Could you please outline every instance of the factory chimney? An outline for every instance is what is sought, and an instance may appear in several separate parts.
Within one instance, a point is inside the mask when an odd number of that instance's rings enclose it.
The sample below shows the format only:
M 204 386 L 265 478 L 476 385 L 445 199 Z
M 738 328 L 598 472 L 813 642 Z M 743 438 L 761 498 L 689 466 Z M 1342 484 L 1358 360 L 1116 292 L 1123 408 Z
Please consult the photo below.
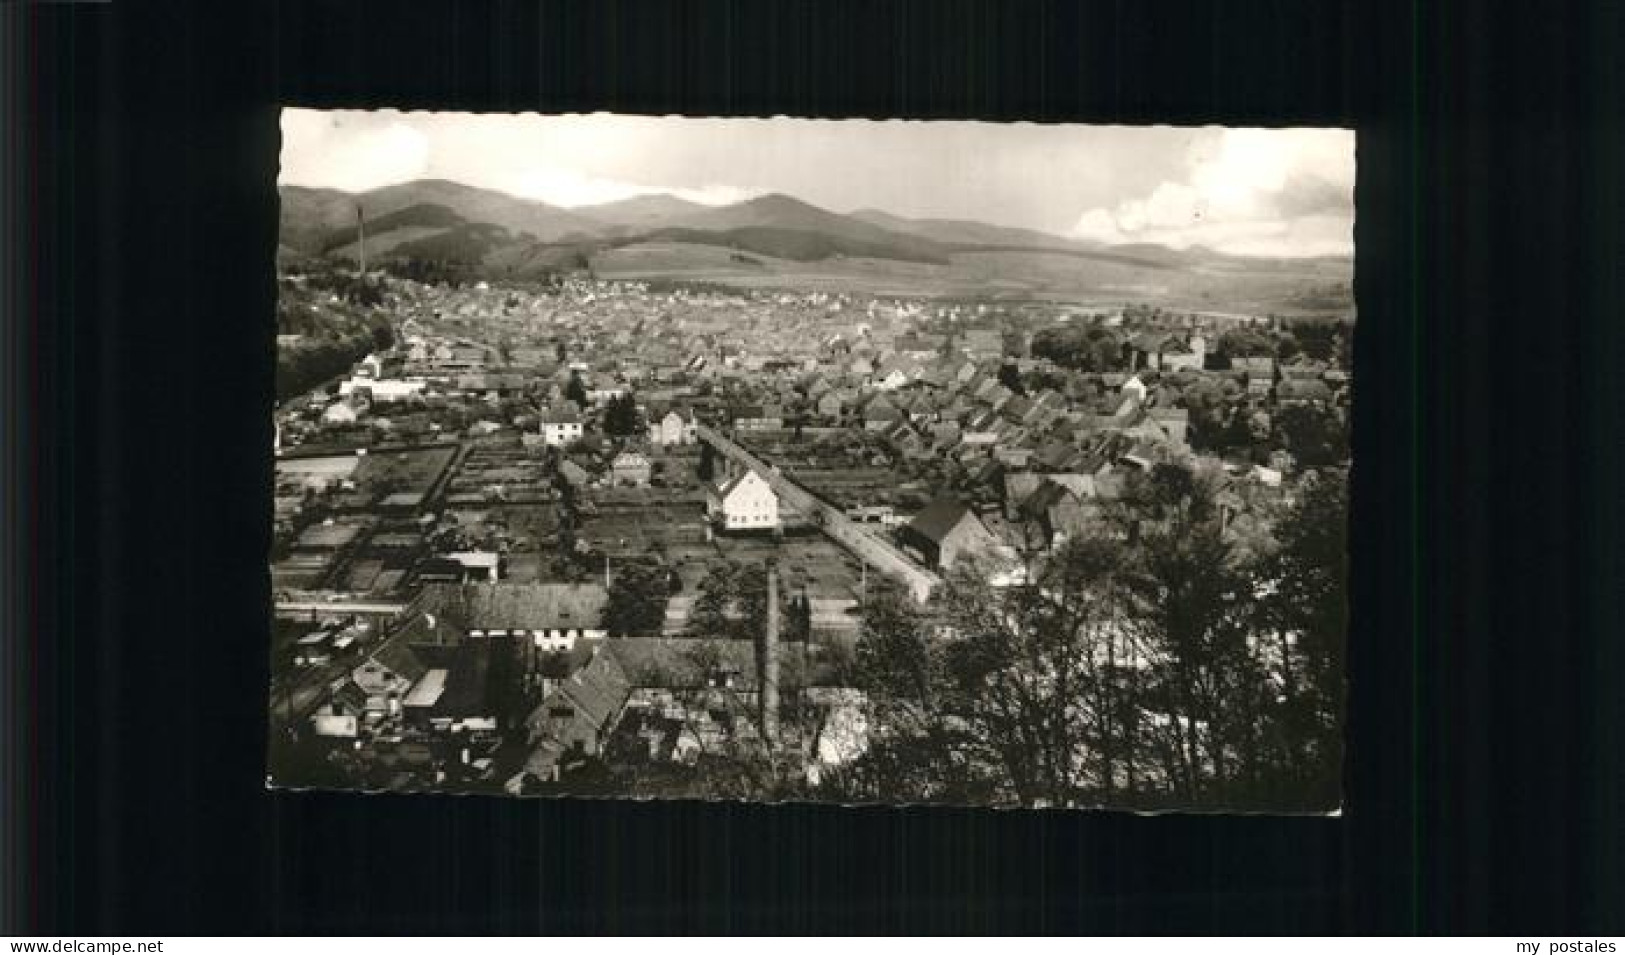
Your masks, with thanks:
M 367 272 L 366 264 L 365 233 L 364 214 L 362 208 L 359 204 L 356 206 L 358 227 L 358 245 L 359 275 L 364 278 Z
M 768 557 L 766 563 L 766 622 L 760 656 L 760 719 L 763 738 L 768 745 L 777 745 L 779 736 L 779 645 L 781 616 L 777 564 L 776 557 Z

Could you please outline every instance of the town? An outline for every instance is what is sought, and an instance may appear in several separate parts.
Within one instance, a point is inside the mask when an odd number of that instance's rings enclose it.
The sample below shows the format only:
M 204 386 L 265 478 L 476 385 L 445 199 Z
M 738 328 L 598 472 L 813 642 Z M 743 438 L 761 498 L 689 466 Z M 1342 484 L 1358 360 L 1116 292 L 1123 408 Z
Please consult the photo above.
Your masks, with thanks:
M 381 272 L 356 276 L 314 270 L 282 276 L 283 311 L 354 310 L 386 317 L 389 331 L 343 374 L 283 400 L 277 411 L 270 778 L 275 785 L 394 790 L 854 800 L 865 762 L 906 740 L 877 708 L 875 674 L 864 672 L 875 607 L 907 615 L 932 640 L 960 634 L 951 605 L 972 590 L 1039 592 L 1082 541 L 1138 541 L 1160 519 L 1137 506 L 1169 483 L 1197 487 L 1236 553 L 1279 548 L 1271 530 L 1314 484 L 1347 468 L 1349 322 L 1170 311 L 1135 303 L 1072 305 L 927 300 L 563 277 L 543 284 L 424 283 Z M 1172 779 L 1146 754 L 1136 785 L 1158 789 Z M 1029 801 L 1021 791 L 983 782 L 978 799 Z M 1149 653 L 1128 654 L 1131 671 L 1156 666 Z M 1141 706 L 1150 725 L 1181 718 Z

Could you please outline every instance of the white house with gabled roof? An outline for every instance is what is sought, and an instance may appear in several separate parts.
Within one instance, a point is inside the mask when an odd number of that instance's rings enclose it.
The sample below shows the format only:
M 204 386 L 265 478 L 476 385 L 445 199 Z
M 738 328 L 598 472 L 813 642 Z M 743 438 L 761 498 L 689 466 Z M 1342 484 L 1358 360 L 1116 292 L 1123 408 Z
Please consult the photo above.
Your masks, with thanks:
M 752 470 L 744 470 L 740 475 L 723 483 L 711 486 L 707 491 L 707 516 L 723 530 L 776 530 L 780 522 L 777 496 L 767 481 Z

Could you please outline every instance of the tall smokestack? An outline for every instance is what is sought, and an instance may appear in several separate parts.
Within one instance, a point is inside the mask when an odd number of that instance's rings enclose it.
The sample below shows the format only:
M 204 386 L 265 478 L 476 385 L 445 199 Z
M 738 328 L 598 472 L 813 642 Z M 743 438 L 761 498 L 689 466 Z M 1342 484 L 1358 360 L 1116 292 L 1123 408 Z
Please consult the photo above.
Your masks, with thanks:
M 358 220 L 359 271 L 362 276 L 366 275 L 365 231 L 364 224 L 364 216 L 362 208 L 358 203 L 356 208 Z
M 779 663 L 780 611 L 779 588 L 776 557 L 769 557 L 766 562 L 767 586 L 765 631 L 762 643 L 760 664 L 761 678 L 760 698 L 762 735 L 768 744 L 777 744 L 779 736 Z

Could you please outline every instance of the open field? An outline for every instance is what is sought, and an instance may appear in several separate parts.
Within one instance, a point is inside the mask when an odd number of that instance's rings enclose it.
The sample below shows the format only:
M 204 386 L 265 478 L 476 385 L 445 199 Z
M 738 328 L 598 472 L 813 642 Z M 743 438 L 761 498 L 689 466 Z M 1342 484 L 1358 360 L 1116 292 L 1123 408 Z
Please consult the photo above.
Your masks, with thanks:
M 377 450 L 363 458 L 352 477 L 358 487 L 355 496 L 363 505 L 374 503 L 375 499 L 397 494 L 424 496 L 431 491 L 457 455 L 457 448 L 450 445 L 397 450 Z
M 1168 308 L 1212 308 L 1221 302 L 1227 309 L 1246 312 L 1317 313 L 1353 308 L 1351 303 L 1316 293 L 1319 288 L 1351 280 L 1348 263 L 1330 259 L 1219 261 L 1193 266 L 1162 266 L 1125 257 L 1030 250 L 953 252 L 948 265 L 857 257 L 798 262 L 716 247 L 673 242 L 646 242 L 605 250 L 590 259 L 594 274 L 609 279 L 696 281 L 746 288 L 788 288 L 895 296 L 1039 300 L 1090 305 L 1112 302 L 1154 301 Z

